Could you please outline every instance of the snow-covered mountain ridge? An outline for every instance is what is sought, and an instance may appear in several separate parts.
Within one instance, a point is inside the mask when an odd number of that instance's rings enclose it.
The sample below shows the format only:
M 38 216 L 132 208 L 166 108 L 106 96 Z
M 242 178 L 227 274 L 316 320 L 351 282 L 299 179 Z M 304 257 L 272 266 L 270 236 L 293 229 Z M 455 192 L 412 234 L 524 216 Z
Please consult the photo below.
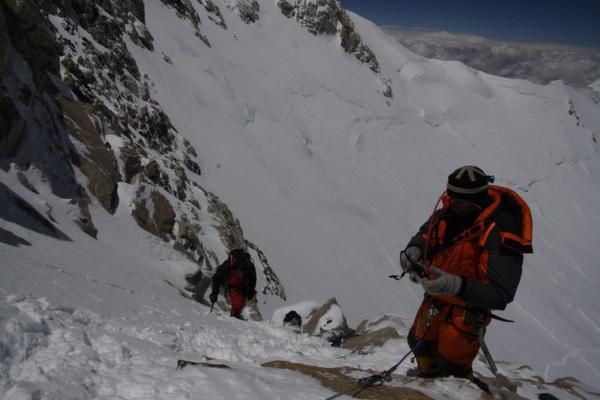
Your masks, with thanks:
M 266 318 L 282 301 L 272 293 L 296 301 L 335 296 L 352 323 L 386 312 L 411 318 L 420 300 L 421 290 L 407 282 L 395 283 L 385 277 L 395 271 L 398 251 L 430 212 L 450 170 L 462 164 L 475 163 L 524 196 L 534 211 L 534 256 L 527 258 L 524 277 L 515 302 L 503 315 L 518 321 L 515 325 L 493 324 L 488 338 L 495 357 L 512 365 L 530 365 L 547 380 L 572 375 L 591 384 L 600 367 L 598 333 L 598 257 L 595 251 L 599 210 L 597 138 L 600 133 L 598 107 L 559 82 L 546 86 L 488 76 L 456 63 L 425 60 L 403 49 L 371 23 L 343 10 L 338 1 L 108 1 L 20 2 L 5 0 L 0 8 L 2 103 L 2 221 L 2 288 L 12 294 L 46 297 L 49 303 L 119 318 L 135 315 L 151 304 L 153 319 L 176 310 L 203 307 L 182 298 L 164 279 L 183 286 L 182 275 L 200 266 L 208 273 L 232 246 L 248 242 L 263 271 L 259 304 Z M 343 31 L 350 26 L 359 46 L 343 47 Z

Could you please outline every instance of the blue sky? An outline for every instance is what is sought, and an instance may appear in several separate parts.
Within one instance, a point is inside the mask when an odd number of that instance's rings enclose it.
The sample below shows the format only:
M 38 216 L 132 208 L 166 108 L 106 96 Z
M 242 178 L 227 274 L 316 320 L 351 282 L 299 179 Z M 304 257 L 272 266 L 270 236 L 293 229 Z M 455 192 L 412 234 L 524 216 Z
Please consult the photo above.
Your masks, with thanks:
M 537 0 L 473 1 L 465 0 L 341 0 L 344 7 L 363 16 L 380 25 L 394 25 L 405 28 L 421 28 L 437 30 L 444 30 L 455 33 L 470 33 L 503 40 L 572 44 L 586 46 L 600 47 L 600 0 L 573 0 L 567 1 Z

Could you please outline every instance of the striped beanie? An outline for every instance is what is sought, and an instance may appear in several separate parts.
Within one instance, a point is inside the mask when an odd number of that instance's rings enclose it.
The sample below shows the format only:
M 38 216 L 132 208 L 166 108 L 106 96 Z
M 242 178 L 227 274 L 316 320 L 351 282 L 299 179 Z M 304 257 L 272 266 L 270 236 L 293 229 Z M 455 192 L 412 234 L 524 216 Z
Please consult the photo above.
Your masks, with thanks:
M 447 189 L 447 194 L 452 198 L 462 199 L 474 202 L 481 205 L 488 197 L 488 184 L 492 178 L 485 173 L 482 169 L 476 166 L 464 166 L 457 169 L 448 176 Z

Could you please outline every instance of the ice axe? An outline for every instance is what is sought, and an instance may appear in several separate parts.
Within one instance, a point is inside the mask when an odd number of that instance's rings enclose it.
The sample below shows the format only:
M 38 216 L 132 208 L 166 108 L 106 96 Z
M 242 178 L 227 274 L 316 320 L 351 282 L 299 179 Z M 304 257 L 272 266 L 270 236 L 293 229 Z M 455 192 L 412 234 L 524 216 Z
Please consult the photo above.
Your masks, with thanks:
M 478 341 L 483 354 L 489 367 L 495 378 L 495 385 L 488 385 L 489 391 L 493 398 L 501 400 L 505 398 L 502 394 L 502 388 L 504 388 L 511 392 L 516 393 L 517 386 L 513 383 L 505 376 L 499 373 L 495 362 L 484 339 L 486 329 L 482 327 L 478 335 Z

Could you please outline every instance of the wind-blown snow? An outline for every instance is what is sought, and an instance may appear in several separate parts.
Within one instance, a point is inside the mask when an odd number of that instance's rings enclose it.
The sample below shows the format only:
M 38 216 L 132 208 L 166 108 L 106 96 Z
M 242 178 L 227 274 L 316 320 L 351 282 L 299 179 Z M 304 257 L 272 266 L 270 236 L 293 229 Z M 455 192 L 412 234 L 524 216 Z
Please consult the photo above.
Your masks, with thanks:
M 393 81 L 393 100 L 381 95 L 379 77 L 342 50 L 334 37 L 316 37 L 283 16 L 273 1 L 260 1 L 260 22 L 247 25 L 225 7 L 221 7 L 228 27 L 226 31 L 203 18 L 202 31 L 211 43 L 210 48 L 197 38 L 193 28 L 158 1 L 146 1 L 146 23 L 154 38 L 154 52 L 128 44 L 142 72 L 154 82 L 153 93 L 175 126 L 198 150 L 202 186 L 219 195 L 241 221 L 245 235 L 263 250 L 283 283 L 290 304 L 336 297 L 352 327 L 361 319 L 388 313 L 411 319 L 420 301 L 423 289 L 405 280 L 397 283 L 386 276 L 397 271 L 398 253 L 430 213 L 444 187 L 447 174 L 463 164 L 476 164 L 527 199 L 534 215 L 534 255 L 526 257 L 522 282 L 515 300 L 501 315 L 518 321 L 514 324 L 492 323 L 487 340 L 495 359 L 514 365 L 528 365 L 548 379 L 572 375 L 592 385 L 600 374 L 600 335 L 598 229 L 600 221 L 600 168 L 596 140 L 600 134 L 599 106 L 559 82 L 545 86 L 490 76 L 457 63 L 428 60 L 410 53 L 368 21 L 351 14 L 361 36 L 378 57 L 382 73 Z M 75 242 L 61 242 L 4 220 L 0 226 L 34 244 L 15 248 L 0 243 L 2 303 L 2 374 L 17 383 L 4 389 L 6 399 L 25 399 L 43 385 L 69 398 L 190 398 L 190 392 L 204 390 L 213 398 L 324 398 L 329 394 L 314 381 L 288 372 L 256 369 L 256 363 L 277 358 L 293 360 L 298 351 L 310 360 L 328 366 L 340 354 L 316 339 L 299 337 L 266 323 L 241 323 L 206 313 L 207 309 L 180 296 L 164 279 L 183 287 L 183 274 L 194 270 L 193 264 L 132 223 L 125 184 L 120 184 L 121 205 L 113 217 L 98 207 L 92 209 L 99 240 L 83 235 L 71 220 L 72 206 L 51 196 L 42 179 L 34 184 L 42 193 L 36 197 L 18 184 L 14 171 L 0 172 L 2 181 L 23 197 L 37 199 L 40 213 L 49 205 L 60 229 Z M 205 355 L 236 363 L 235 384 L 228 371 L 196 369 L 173 372 L 174 362 L 181 355 Z M 393 365 L 406 350 L 405 341 L 394 341 L 371 357 L 354 361 L 377 370 Z M 259 307 L 268 318 L 281 304 L 259 295 Z M 571 102 L 580 120 L 569 113 Z M 204 9 L 192 1 L 202 17 Z

